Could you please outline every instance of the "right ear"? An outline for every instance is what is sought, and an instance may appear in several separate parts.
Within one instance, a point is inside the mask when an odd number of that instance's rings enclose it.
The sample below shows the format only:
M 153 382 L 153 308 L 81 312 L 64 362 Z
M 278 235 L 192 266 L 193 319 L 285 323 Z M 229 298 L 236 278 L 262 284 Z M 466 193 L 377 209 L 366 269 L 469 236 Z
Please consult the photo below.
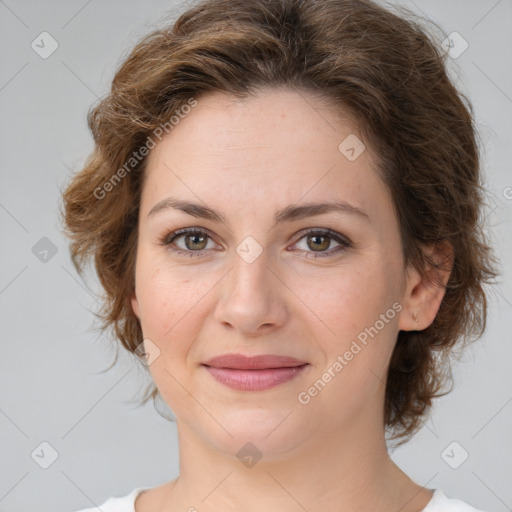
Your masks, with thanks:
M 139 306 L 135 291 L 131 294 L 130 300 L 133 312 L 137 317 L 140 321 L 140 313 Z

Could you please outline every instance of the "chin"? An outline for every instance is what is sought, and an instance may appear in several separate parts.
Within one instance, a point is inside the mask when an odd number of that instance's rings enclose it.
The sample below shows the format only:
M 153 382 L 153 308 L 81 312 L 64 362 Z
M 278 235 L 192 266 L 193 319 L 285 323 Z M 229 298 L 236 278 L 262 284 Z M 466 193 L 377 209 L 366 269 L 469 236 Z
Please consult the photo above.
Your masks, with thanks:
M 242 455 L 246 452 L 251 456 L 251 451 L 260 452 L 267 461 L 280 459 L 283 455 L 304 443 L 305 440 L 313 434 L 315 427 L 300 410 L 290 408 L 273 410 L 261 408 L 255 408 L 241 409 L 227 410 L 223 413 L 219 410 L 216 417 L 217 421 L 227 429 L 231 436 L 223 428 L 208 429 L 208 433 L 203 431 L 202 435 L 210 438 L 210 443 L 220 451 L 237 456 L 240 451 Z

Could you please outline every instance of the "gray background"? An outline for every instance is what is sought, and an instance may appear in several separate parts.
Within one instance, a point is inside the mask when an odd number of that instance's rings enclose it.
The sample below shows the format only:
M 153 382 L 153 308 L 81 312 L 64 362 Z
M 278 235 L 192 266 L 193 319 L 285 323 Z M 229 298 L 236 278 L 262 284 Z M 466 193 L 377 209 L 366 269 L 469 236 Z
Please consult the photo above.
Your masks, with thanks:
M 149 382 L 136 358 L 123 352 L 113 369 L 104 372 L 116 354 L 112 341 L 94 332 L 97 284 L 92 273 L 85 283 L 74 271 L 68 253 L 67 242 L 61 235 L 57 214 L 59 193 L 75 170 L 79 169 L 93 145 L 86 124 L 86 112 L 93 102 L 107 92 L 116 66 L 140 37 L 160 25 L 167 15 L 175 16 L 185 4 L 171 1 L 56 1 L 0 0 L 0 33 L 3 63 L 0 69 L 1 141 L 0 222 L 1 226 L 0 295 L 1 334 L 0 383 L 0 511 L 70 511 L 99 504 L 111 496 L 125 495 L 138 486 L 155 486 L 178 476 L 178 449 L 175 426 L 157 414 L 150 403 L 138 410 L 130 400 Z M 499 512 L 512 509 L 512 377 L 510 373 L 512 297 L 510 278 L 512 255 L 510 222 L 512 210 L 512 132 L 509 120 L 512 114 L 512 0 L 415 0 L 400 3 L 440 24 L 447 35 L 457 30 L 469 44 L 467 51 L 451 62 L 451 72 L 459 88 L 470 95 L 485 145 L 484 166 L 489 194 L 488 220 L 490 237 L 503 264 L 501 283 L 490 292 L 488 328 L 483 338 L 469 349 L 454 370 L 456 386 L 450 395 L 438 400 L 430 420 L 412 442 L 392 452 L 392 457 L 415 481 L 430 488 L 441 488 L 447 495 L 467 501 L 476 507 Z M 30 45 L 45 30 L 59 43 L 56 51 L 44 60 Z M 457 464 L 465 452 L 470 456 L 455 470 L 446 461 Z M 39 466 L 50 463 L 53 449 L 58 457 L 46 470 Z M 53 247 L 46 256 L 39 251 Z

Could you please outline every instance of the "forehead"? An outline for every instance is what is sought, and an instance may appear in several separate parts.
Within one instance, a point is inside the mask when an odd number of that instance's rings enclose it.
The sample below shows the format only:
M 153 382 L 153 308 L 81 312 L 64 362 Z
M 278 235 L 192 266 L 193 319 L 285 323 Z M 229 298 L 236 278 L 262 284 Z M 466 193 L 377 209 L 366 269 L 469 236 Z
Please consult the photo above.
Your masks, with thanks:
M 150 152 L 145 170 L 147 174 L 141 209 L 147 213 L 155 203 L 167 195 L 180 196 L 214 205 L 216 210 L 222 210 L 227 200 L 241 212 L 251 206 L 260 210 L 269 206 L 271 201 L 281 207 L 304 200 L 346 200 L 379 216 L 379 209 L 390 206 L 386 189 L 375 171 L 376 160 L 367 144 L 363 151 L 359 144 L 361 137 L 349 116 L 344 116 L 317 97 L 303 91 L 285 90 L 264 91 L 253 97 L 242 99 L 223 93 L 215 92 L 200 97 L 196 104 Z M 347 158 L 347 145 L 362 153 L 354 159 Z

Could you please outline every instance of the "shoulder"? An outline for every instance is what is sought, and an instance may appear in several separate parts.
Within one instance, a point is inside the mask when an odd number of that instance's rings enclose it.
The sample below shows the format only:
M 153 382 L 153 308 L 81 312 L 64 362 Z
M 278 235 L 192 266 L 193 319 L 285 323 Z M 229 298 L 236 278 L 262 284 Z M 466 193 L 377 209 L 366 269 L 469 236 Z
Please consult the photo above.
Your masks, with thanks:
M 439 489 L 434 489 L 433 496 L 431 500 L 423 510 L 422 512 L 486 512 L 479 509 L 477 509 L 466 503 L 458 499 L 448 497 Z
M 129 493 L 128 495 L 120 497 L 112 497 L 108 499 L 103 503 L 95 507 L 78 510 L 74 512 L 135 512 L 134 505 L 136 498 L 142 491 L 148 488 L 136 488 Z

